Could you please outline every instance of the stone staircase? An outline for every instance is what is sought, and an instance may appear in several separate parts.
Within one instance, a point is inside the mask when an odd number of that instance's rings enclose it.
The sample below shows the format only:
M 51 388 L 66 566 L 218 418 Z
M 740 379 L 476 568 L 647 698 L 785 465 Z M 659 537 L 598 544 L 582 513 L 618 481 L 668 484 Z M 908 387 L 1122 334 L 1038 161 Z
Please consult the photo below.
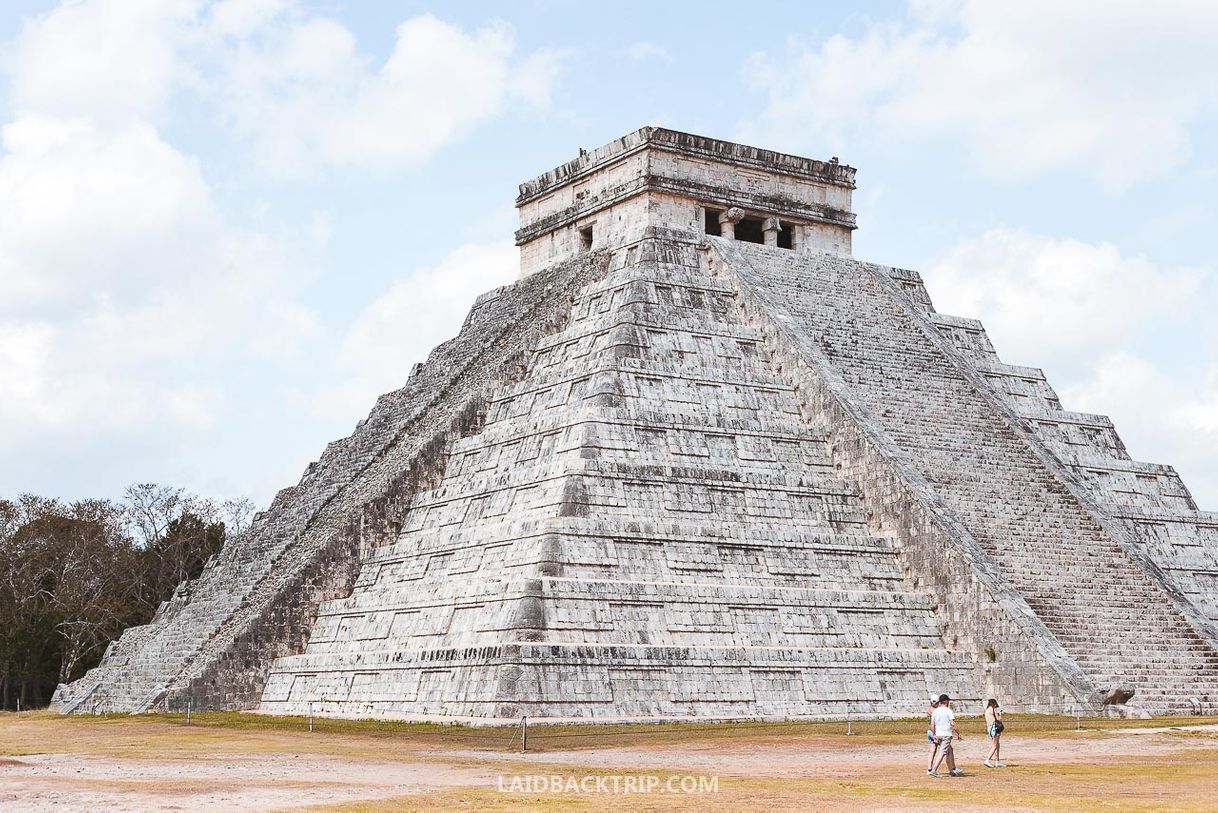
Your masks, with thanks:
M 910 466 L 932 489 L 947 515 L 976 539 L 1006 585 L 1019 595 L 1099 690 L 1126 686 L 1137 689 L 1136 703 L 1154 712 L 1190 711 L 1190 698 L 1199 698 L 1208 708 L 1218 701 L 1218 654 L 1197 622 L 1198 614 L 1166 585 L 1120 535 L 1113 533 L 1072 487 L 1070 476 L 1023 428 L 965 360 L 942 337 L 923 311 L 930 304 L 901 286 L 900 274 L 838 255 L 793 253 L 712 239 L 728 274 L 734 276 L 811 368 L 836 380 L 871 435 L 891 444 L 898 464 Z
M 539 342 L 522 381 L 492 396 L 482 432 L 450 443 L 445 477 L 436 489 L 416 495 L 397 542 L 370 552 L 350 597 L 323 603 L 306 652 L 275 662 L 260 708 L 268 712 L 420 717 L 613 719 L 919 714 L 932 690 L 979 700 L 982 671 L 973 656 L 945 648 L 933 596 L 910 589 L 893 541 L 870 533 L 855 490 L 833 468 L 823 431 L 803 421 L 791 381 L 773 370 L 761 335 L 741 320 L 733 288 L 704 274 L 693 241 L 652 238 L 615 252 L 607 277 L 579 292 L 565 329 Z
M 1156 565 L 1162 575 L 1209 622 L 1203 631 L 1211 644 L 1218 645 L 1218 512 L 1199 510 L 1187 487 L 1171 466 L 1133 461 L 1109 417 L 1066 411 L 1042 370 L 1002 363 L 980 321 L 937 313 L 917 273 L 893 268 L 890 274 L 923 309 L 931 322 L 965 361 L 983 376 L 992 394 L 1005 402 L 1020 416 L 1023 428 L 1034 435 L 1108 514 L 1124 525 L 1132 542 Z
M 946 691 L 967 702 L 998 694 L 1008 706 L 1054 711 L 1098 704 L 1108 689 L 1135 688 L 1135 705 L 1155 713 L 1187 712 L 1217 703 L 1218 516 L 1198 511 L 1173 470 L 1131 461 L 1107 418 L 1066 412 L 1039 370 L 1001 363 L 978 322 L 937 314 L 916 274 L 852 261 L 652 228 L 640 242 L 580 257 L 482 297 L 461 331 L 314 466 L 158 612 L 152 624 L 123 633 L 97 669 L 56 694 L 64 712 L 213 708 L 259 708 L 269 712 L 491 720 L 531 717 L 592 720 L 917 714 L 930 692 Z

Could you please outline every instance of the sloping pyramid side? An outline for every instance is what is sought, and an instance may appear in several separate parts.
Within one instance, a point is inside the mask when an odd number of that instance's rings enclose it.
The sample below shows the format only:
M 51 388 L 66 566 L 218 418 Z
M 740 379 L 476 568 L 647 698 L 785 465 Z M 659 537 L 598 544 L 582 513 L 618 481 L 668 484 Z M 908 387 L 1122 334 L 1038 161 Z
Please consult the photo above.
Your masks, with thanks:
M 400 390 L 385 394 L 350 436 L 328 445 L 318 461 L 310 465 L 297 485 L 281 491 L 245 534 L 228 542 L 195 581 L 183 583 L 148 625 L 130 628 L 110 646 L 100 665 L 75 682 L 58 688 L 53 706 L 65 713 L 126 712 L 174 708 L 250 708 L 257 704 L 272 659 L 301 650 L 320 601 L 349 594 L 358 571 L 361 546 L 383 534 L 396 534 L 401 504 L 408 504 L 416 488 L 433 477 L 437 464 L 433 450 L 475 418 L 497 381 L 517 375 L 523 356 L 555 321 L 565 317 L 572 292 L 603 271 L 603 256 L 584 256 L 481 296 L 458 336 L 436 348 Z
M 881 524 L 901 539 L 915 572 L 933 584 L 944 605 L 954 609 L 949 634 L 963 649 L 995 652 L 992 673 L 1009 699 L 1027 695 L 1017 667 L 1025 652 L 976 613 L 965 612 L 974 580 L 983 578 L 1045 657 L 1056 662 L 1080 697 L 1134 688 L 1138 706 L 1155 713 L 1179 713 L 1218 704 L 1218 654 L 1202 604 L 1191 600 L 1104 509 L 1063 463 L 927 317 L 927 307 L 905 290 L 891 270 L 831 254 L 787 255 L 755 246 L 711 238 L 725 275 L 735 278 L 757 326 L 769 337 L 779 356 L 807 385 L 808 413 L 835 433 L 837 457 Z M 970 562 L 970 572 L 961 572 L 960 561 Z
M 695 241 L 658 234 L 614 253 L 608 276 L 580 292 L 565 328 L 539 344 L 523 380 L 493 397 L 482 432 L 450 444 L 445 475 L 438 488 L 415 497 L 399 539 L 367 556 L 351 597 L 323 603 L 305 652 L 275 662 L 259 708 L 267 712 L 483 719 L 545 718 L 614 719 L 921 713 L 928 693 L 946 691 L 969 702 L 981 698 L 983 670 L 974 657 L 944 648 L 932 596 L 909 589 L 893 541 L 870 533 L 854 489 L 835 473 L 823 432 L 802 419 L 793 384 L 771 368 L 770 351 L 757 330 L 743 323 L 733 286 L 708 276 Z
M 913 302 L 924 309 L 927 319 L 949 341 L 961 360 L 973 368 L 992 396 L 1004 402 L 1018 417 L 1020 428 L 1033 434 L 1108 516 L 1122 523 L 1132 544 L 1206 621 L 1201 630 L 1212 644 L 1218 640 L 1218 512 L 1200 510 L 1178 473 L 1169 465 L 1132 460 L 1110 417 L 1066 410 L 1041 369 L 1002 362 L 980 321 L 936 312 L 919 275 L 909 270 L 891 269 L 891 274 Z

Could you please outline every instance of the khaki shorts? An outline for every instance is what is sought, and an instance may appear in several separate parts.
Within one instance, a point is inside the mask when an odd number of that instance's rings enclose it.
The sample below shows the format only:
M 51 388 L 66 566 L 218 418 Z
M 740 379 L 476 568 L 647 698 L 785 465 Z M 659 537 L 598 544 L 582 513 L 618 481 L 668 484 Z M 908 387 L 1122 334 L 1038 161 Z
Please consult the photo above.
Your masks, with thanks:
M 936 760 L 943 758 L 952 753 L 952 736 L 947 736 L 938 738 L 938 745 L 936 753 Z

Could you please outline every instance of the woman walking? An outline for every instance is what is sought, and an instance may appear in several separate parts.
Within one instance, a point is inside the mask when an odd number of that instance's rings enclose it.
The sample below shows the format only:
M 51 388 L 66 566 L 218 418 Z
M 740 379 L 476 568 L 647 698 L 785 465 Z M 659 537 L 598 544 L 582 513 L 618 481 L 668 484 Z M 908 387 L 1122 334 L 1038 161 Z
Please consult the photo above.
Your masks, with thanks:
M 992 698 L 988 700 L 985 712 L 985 720 L 988 734 L 992 742 L 992 750 L 984 762 L 986 767 L 995 768 L 1005 768 L 1005 763 L 1001 761 L 1000 748 L 1001 735 L 1004 729 L 1004 725 L 1001 712 L 996 699 Z

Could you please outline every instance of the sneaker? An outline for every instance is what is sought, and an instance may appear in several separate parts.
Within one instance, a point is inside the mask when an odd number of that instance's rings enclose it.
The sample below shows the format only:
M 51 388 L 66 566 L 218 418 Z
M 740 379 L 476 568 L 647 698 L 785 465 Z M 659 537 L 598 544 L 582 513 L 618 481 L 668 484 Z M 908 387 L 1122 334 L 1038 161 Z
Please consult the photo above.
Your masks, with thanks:
M 988 768 L 992 768 L 997 767 L 988 759 L 986 759 L 983 764 Z
M 1005 763 L 1001 761 L 998 761 L 995 767 L 999 768 L 1003 768 L 1007 767 Z
M 928 769 L 928 776 L 935 778 L 941 778 L 942 775 L 939 773 Z
M 963 776 L 965 772 L 961 769 L 957 769 L 949 772 L 949 776 L 956 777 Z

